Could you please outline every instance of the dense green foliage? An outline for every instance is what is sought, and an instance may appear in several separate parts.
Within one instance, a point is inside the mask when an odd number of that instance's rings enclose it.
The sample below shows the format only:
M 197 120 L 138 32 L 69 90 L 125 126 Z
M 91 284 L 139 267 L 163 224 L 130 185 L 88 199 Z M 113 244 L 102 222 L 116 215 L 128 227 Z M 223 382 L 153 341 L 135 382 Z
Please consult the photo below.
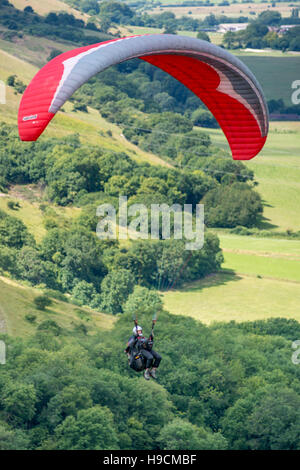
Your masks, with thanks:
M 253 172 L 240 162 L 234 162 L 226 158 L 216 158 L 208 134 L 191 131 L 192 125 L 186 117 L 172 113 L 151 114 L 147 121 L 149 132 L 140 145 L 155 150 L 156 141 L 160 140 L 161 144 L 156 151 L 171 156 L 182 169 L 167 168 L 136 163 L 124 153 L 105 152 L 100 148 L 81 144 L 78 136 L 72 136 L 62 139 L 42 139 L 35 143 L 25 143 L 20 142 L 14 129 L 4 124 L 0 124 L 0 168 L 2 176 L 2 185 L 6 187 L 11 184 L 46 183 L 48 198 L 57 204 L 65 205 L 87 200 L 88 194 L 95 194 L 94 201 L 116 203 L 116 197 L 125 193 L 128 197 L 146 199 L 145 196 L 155 197 L 157 202 L 182 203 L 197 204 L 208 190 L 215 188 L 219 184 L 238 181 L 248 182 L 249 187 L 254 178 Z M 161 133 L 161 137 L 157 138 L 156 132 Z M 79 222 L 86 223 L 82 218 Z
M 233 227 L 239 225 L 247 227 L 254 226 L 257 222 L 258 215 L 262 213 L 263 209 L 262 202 L 259 194 L 249 188 L 248 184 L 242 183 L 236 183 L 229 185 L 222 185 L 219 187 L 208 192 L 203 199 L 202 202 L 205 206 L 206 210 L 206 222 L 207 226 L 224 227 Z
M 158 383 L 145 381 L 140 375 L 128 368 L 126 358 L 122 353 L 131 331 L 131 311 L 120 318 L 112 331 L 90 335 L 55 327 L 55 321 L 40 323 L 34 336 L 24 340 L 1 336 L 9 346 L 7 362 L 0 370 L 0 449 L 243 449 L 299 449 L 300 403 L 300 368 L 291 361 L 291 340 L 300 335 L 300 325 L 294 320 L 278 319 L 238 324 L 234 322 L 207 327 L 191 319 L 160 312 L 155 331 L 155 348 L 164 356 L 159 371 Z M 147 292 L 135 292 L 134 296 L 140 301 L 140 309 L 146 311 L 139 319 L 146 330 L 151 323 L 151 315 L 157 306 L 154 302 L 149 310 Z

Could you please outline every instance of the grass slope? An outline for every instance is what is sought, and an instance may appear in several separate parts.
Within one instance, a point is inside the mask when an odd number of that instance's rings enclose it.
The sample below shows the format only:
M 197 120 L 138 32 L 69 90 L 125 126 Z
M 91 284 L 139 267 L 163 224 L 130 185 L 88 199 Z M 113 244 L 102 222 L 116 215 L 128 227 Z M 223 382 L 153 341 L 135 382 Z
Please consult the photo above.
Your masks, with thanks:
M 99 329 L 111 329 L 117 317 L 97 312 L 85 307 L 78 307 L 69 303 L 63 302 L 53 299 L 53 304 L 44 311 L 37 310 L 33 302 L 34 298 L 42 293 L 40 290 L 24 286 L 0 275 L 0 332 L 5 332 L 14 336 L 25 336 L 33 333 L 41 322 L 47 320 L 53 320 L 58 323 L 61 327 L 72 330 L 77 325 L 83 323 L 87 326 L 89 332 L 93 332 Z M 34 314 L 37 318 L 33 324 L 24 319 L 26 314 Z
M 27 6 L 31 6 L 35 12 L 41 15 L 45 15 L 51 12 L 59 12 L 63 11 L 72 14 L 77 18 L 87 20 L 88 16 L 73 8 L 65 2 L 58 0 L 9 0 L 11 4 L 13 4 L 15 8 L 22 10 Z
M 44 226 L 45 216 L 40 207 L 43 197 L 43 193 L 39 191 L 37 187 L 33 185 L 16 185 L 10 188 L 8 194 L 1 194 L 0 199 L 0 208 L 9 214 L 20 219 L 27 227 L 38 243 L 40 242 L 46 233 L 46 230 Z M 81 209 L 74 207 L 62 207 L 47 203 L 47 204 L 55 213 L 55 219 L 62 225 L 69 220 L 79 215 Z M 16 210 L 9 209 L 7 205 L 8 201 L 18 202 L 20 204 L 20 208 Z

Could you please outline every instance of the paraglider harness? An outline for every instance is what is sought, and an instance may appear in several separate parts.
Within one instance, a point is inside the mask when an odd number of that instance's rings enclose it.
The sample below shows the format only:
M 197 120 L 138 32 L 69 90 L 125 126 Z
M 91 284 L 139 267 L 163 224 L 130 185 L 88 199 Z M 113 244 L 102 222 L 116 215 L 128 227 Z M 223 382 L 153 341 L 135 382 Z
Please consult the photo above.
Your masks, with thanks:
M 132 348 L 130 353 L 129 362 L 129 366 L 137 372 L 139 372 L 143 371 L 146 367 L 146 360 L 145 358 L 140 351 L 140 345 L 138 341 L 135 341 L 135 343 Z M 153 332 L 156 321 L 156 316 L 154 316 L 152 320 L 152 329 L 151 334 L 148 341 L 148 345 L 152 348 L 153 342 Z M 134 322 L 136 329 L 138 325 L 137 318 L 134 318 Z

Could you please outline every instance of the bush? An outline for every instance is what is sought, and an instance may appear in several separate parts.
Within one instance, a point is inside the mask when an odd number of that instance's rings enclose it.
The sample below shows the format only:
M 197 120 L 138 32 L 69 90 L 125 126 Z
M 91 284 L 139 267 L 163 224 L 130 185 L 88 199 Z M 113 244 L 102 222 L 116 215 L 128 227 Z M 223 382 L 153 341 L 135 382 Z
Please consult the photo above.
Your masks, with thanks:
M 37 330 L 42 331 L 46 331 L 50 332 L 56 336 L 58 336 L 61 332 L 62 329 L 61 328 L 54 320 L 47 320 L 40 323 L 40 324 L 37 329 Z
M 76 283 L 72 291 L 72 294 L 73 300 L 74 298 L 78 305 L 89 305 L 96 294 L 96 291 L 93 285 L 93 284 L 87 282 L 83 280 L 77 283 Z
M 57 56 L 62 54 L 62 51 L 61 50 L 53 49 L 47 59 L 47 61 L 51 61 L 53 58 L 57 57 Z
M 15 202 L 10 200 L 10 201 L 7 202 L 7 207 L 12 210 L 17 210 L 21 207 L 20 206 L 19 202 Z
M 37 316 L 34 314 L 26 314 L 25 317 L 26 321 L 28 321 L 30 323 L 35 323 Z
M 12 75 L 8 77 L 6 81 L 6 84 L 9 86 L 14 87 L 15 83 L 16 75 Z
M 34 303 L 36 307 L 40 310 L 45 310 L 48 306 L 52 305 L 52 300 L 46 295 L 40 295 L 34 298 Z

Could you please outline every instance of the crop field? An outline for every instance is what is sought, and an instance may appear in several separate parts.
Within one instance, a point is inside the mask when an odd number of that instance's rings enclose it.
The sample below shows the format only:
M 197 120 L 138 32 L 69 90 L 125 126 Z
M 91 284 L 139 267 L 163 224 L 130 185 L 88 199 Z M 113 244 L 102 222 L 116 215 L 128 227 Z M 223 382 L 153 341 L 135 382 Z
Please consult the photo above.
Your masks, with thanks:
M 151 10 L 151 14 L 158 14 L 167 11 L 171 11 L 178 17 L 191 15 L 194 19 L 203 19 L 207 16 L 212 13 L 217 16 L 224 15 L 232 17 L 246 16 L 253 18 L 263 11 L 270 9 L 280 12 L 283 17 L 289 17 L 293 8 L 290 4 L 280 3 L 276 3 L 276 7 L 271 7 L 271 3 L 268 4 L 260 2 L 250 3 L 232 3 L 229 5 L 217 5 L 223 1 L 221 0 L 217 0 L 213 2 L 215 6 L 174 6 L 174 2 L 168 2 L 173 4 L 172 6 L 167 6 L 166 1 L 161 6 Z

